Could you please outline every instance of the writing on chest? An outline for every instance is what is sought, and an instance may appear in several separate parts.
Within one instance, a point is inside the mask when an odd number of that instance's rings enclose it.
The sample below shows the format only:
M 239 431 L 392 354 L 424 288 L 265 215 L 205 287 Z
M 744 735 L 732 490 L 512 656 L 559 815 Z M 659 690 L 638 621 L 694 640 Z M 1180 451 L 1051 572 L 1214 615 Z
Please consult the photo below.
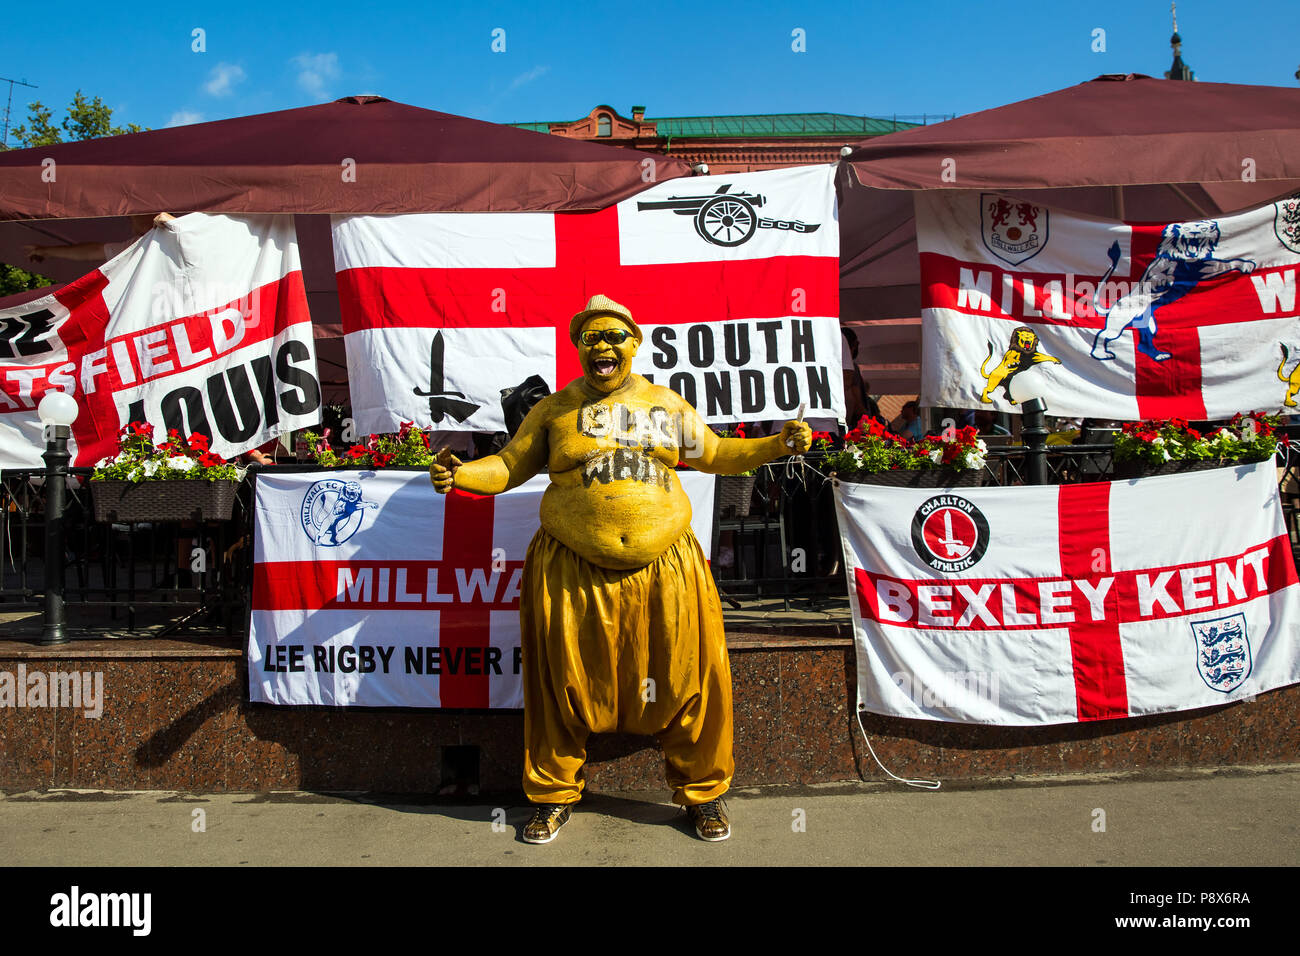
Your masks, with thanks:
M 578 411 L 577 426 L 579 433 L 585 437 L 608 439 L 626 447 L 638 447 L 646 451 L 656 448 L 674 449 L 678 447 L 678 427 L 674 416 L 661 406 L 645 408 L 629 407 L 619 402 L 597 402 L 584 404 Z

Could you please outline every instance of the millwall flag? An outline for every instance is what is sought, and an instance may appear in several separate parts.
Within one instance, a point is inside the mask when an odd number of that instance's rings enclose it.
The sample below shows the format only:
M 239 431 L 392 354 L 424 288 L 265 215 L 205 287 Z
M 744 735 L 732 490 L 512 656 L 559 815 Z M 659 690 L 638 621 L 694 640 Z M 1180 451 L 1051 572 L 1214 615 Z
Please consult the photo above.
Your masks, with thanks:
M 836 495 L 856 634 L 860 702 L 872 712 L 902 717 L 1002 725 L 1040 725 L 1150 714 L 1213 706 L 1300 681 L 1300 611 L 1296 571 L 1278 497 L 1274 464 L 1269 462 L 1190 474 L 1128 481 L 1016 488 L 898 489 L 839 482 Z
M 488 709 L 523 707 L 518 606 L 526 548 L 539 527 L 538 506 L 550 479 L 543 475 L 500 495 L 482 497 L 455 490 L 444 497 L 433 489 L 426 470 L 278 472 L 259 473 L 256 482 L 253 607 L 248 648 L 250 698 L 262 703 Z M 692 471 L 677 474 L 692 503 L 692 527 L 701 542 L 711 541 L 714 476 Z
M 711 423 L 788 418 L 806 402 L 806 417 L 844 419 L 838 296 L 839 238 L 832 165 L 781 170 L 672 180 L 596 213 L 471 213 L 333 217 L 333 239 L 354 417 L 360 432 L 396 431 L 402 420 L 446 430 L 505 431 L 500 392 L 537 374 L 554 392 L 582 374 L 567 326 L 592 295 L 603 294 L 628 307 L 645 335 L 632 370 L 679 392 Z
M 1295 409 L 1300 385 L 1300 328 L 1295 279 L 1300 259 L 1300 199 L 1294 197 L 1239 213 L 1182 222 L 1139 223 L 1099 219 L 1053 209 L 1037 202 L 993 193 L 933 191 L 915 194 L 922 281 L 922 404 L 1017 411 L 1025 398 L 1042 397 L 1053 414 L 1127 420 L 1178 417 L 1191 420 L 1227 418 L 1238 412 Z
M 43 444 L 37 408 L 46 391 L 65 391 L 80 405 L 69 444 L 73 465 L 88 466 L 116 452 L 119 429 L 132 420 L 151 423 L 159 440 L 170 429 L 208 435 L 212 451 L 231 458 L 289 431 L 318 423 L 322 399 L 292 216 L 230 216 L 193 213 L 151 230 L 100 268 L 49 295 L 0 312 L 0 468 L 42 467 Z

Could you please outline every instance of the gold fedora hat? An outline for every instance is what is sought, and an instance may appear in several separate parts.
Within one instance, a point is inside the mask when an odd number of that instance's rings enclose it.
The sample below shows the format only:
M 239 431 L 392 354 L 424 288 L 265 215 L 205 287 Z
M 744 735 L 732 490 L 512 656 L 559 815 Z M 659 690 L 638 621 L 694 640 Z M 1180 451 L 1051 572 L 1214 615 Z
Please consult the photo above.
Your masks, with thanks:
M 589 299 L 584 309 L 573 316 L 570 325 L 570 339 L 573 344 L 577 346 L 579 333 L 586 320 L 594 316 L 609 315 L 618 318 L 626 324 L 639 344 L 643 341 L 643 334 L 627 308 L 602 294 L 596 294 Z

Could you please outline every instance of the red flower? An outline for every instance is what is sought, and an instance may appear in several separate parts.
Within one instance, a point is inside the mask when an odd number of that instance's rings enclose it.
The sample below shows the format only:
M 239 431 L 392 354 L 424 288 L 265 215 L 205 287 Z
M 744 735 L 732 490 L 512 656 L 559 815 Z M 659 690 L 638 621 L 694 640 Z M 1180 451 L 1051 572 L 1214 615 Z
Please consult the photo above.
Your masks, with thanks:
M 169 441 L 157 446 L 158 451 L 168 455 L 180 455 L 184 454 L 185 449 L 171 441 Z
M 369 453 L 367 449 L 361 445 L 353 445 L 347 452 L 348 457 L 357 460 L 366 457 Z
M 396 454 L 375 452 L 372 456 L 372 462 L 375 467 L 380 468 L 387 466 L 395 457 Z
M 133 422 L 127 426 L 131 431 L 134 436 L 148 438 L 152 438 L 152 428 L 147 423 Z
M 860 428 L 856 428 L 846 433 L 845 438 L 846 442 L 860 443 L 866 438 Z
M 736 437 L 741 438 L 745 438 L 746 436 L 744 423 L 737 423 L 735 431 L 736 433 Z
M 198 459 L 199 464 L 205 468 L 209 468 L 227 464 L 226 459 L 216 453 L 208 452 L 204 452 Z
M 188 437 L 187 444 L 191 450 L 199 452 L 205 452 L 209 450 L 210 446 L 210 441 L 208 437 L 202 433 L 195 432 Z

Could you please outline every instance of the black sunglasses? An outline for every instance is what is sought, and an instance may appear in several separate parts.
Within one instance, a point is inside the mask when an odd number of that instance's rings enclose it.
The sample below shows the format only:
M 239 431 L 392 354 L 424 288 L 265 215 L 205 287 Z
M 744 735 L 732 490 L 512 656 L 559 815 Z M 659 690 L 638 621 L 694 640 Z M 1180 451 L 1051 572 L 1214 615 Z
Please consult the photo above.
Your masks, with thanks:
M 579 337 L 582 344 L 590 347 L 598 344 L 602 339 L 610 344 L 615 346 L 620 345 L 632 335 L 631 331 L 616 329 L 596 330 L 582 332 Z

